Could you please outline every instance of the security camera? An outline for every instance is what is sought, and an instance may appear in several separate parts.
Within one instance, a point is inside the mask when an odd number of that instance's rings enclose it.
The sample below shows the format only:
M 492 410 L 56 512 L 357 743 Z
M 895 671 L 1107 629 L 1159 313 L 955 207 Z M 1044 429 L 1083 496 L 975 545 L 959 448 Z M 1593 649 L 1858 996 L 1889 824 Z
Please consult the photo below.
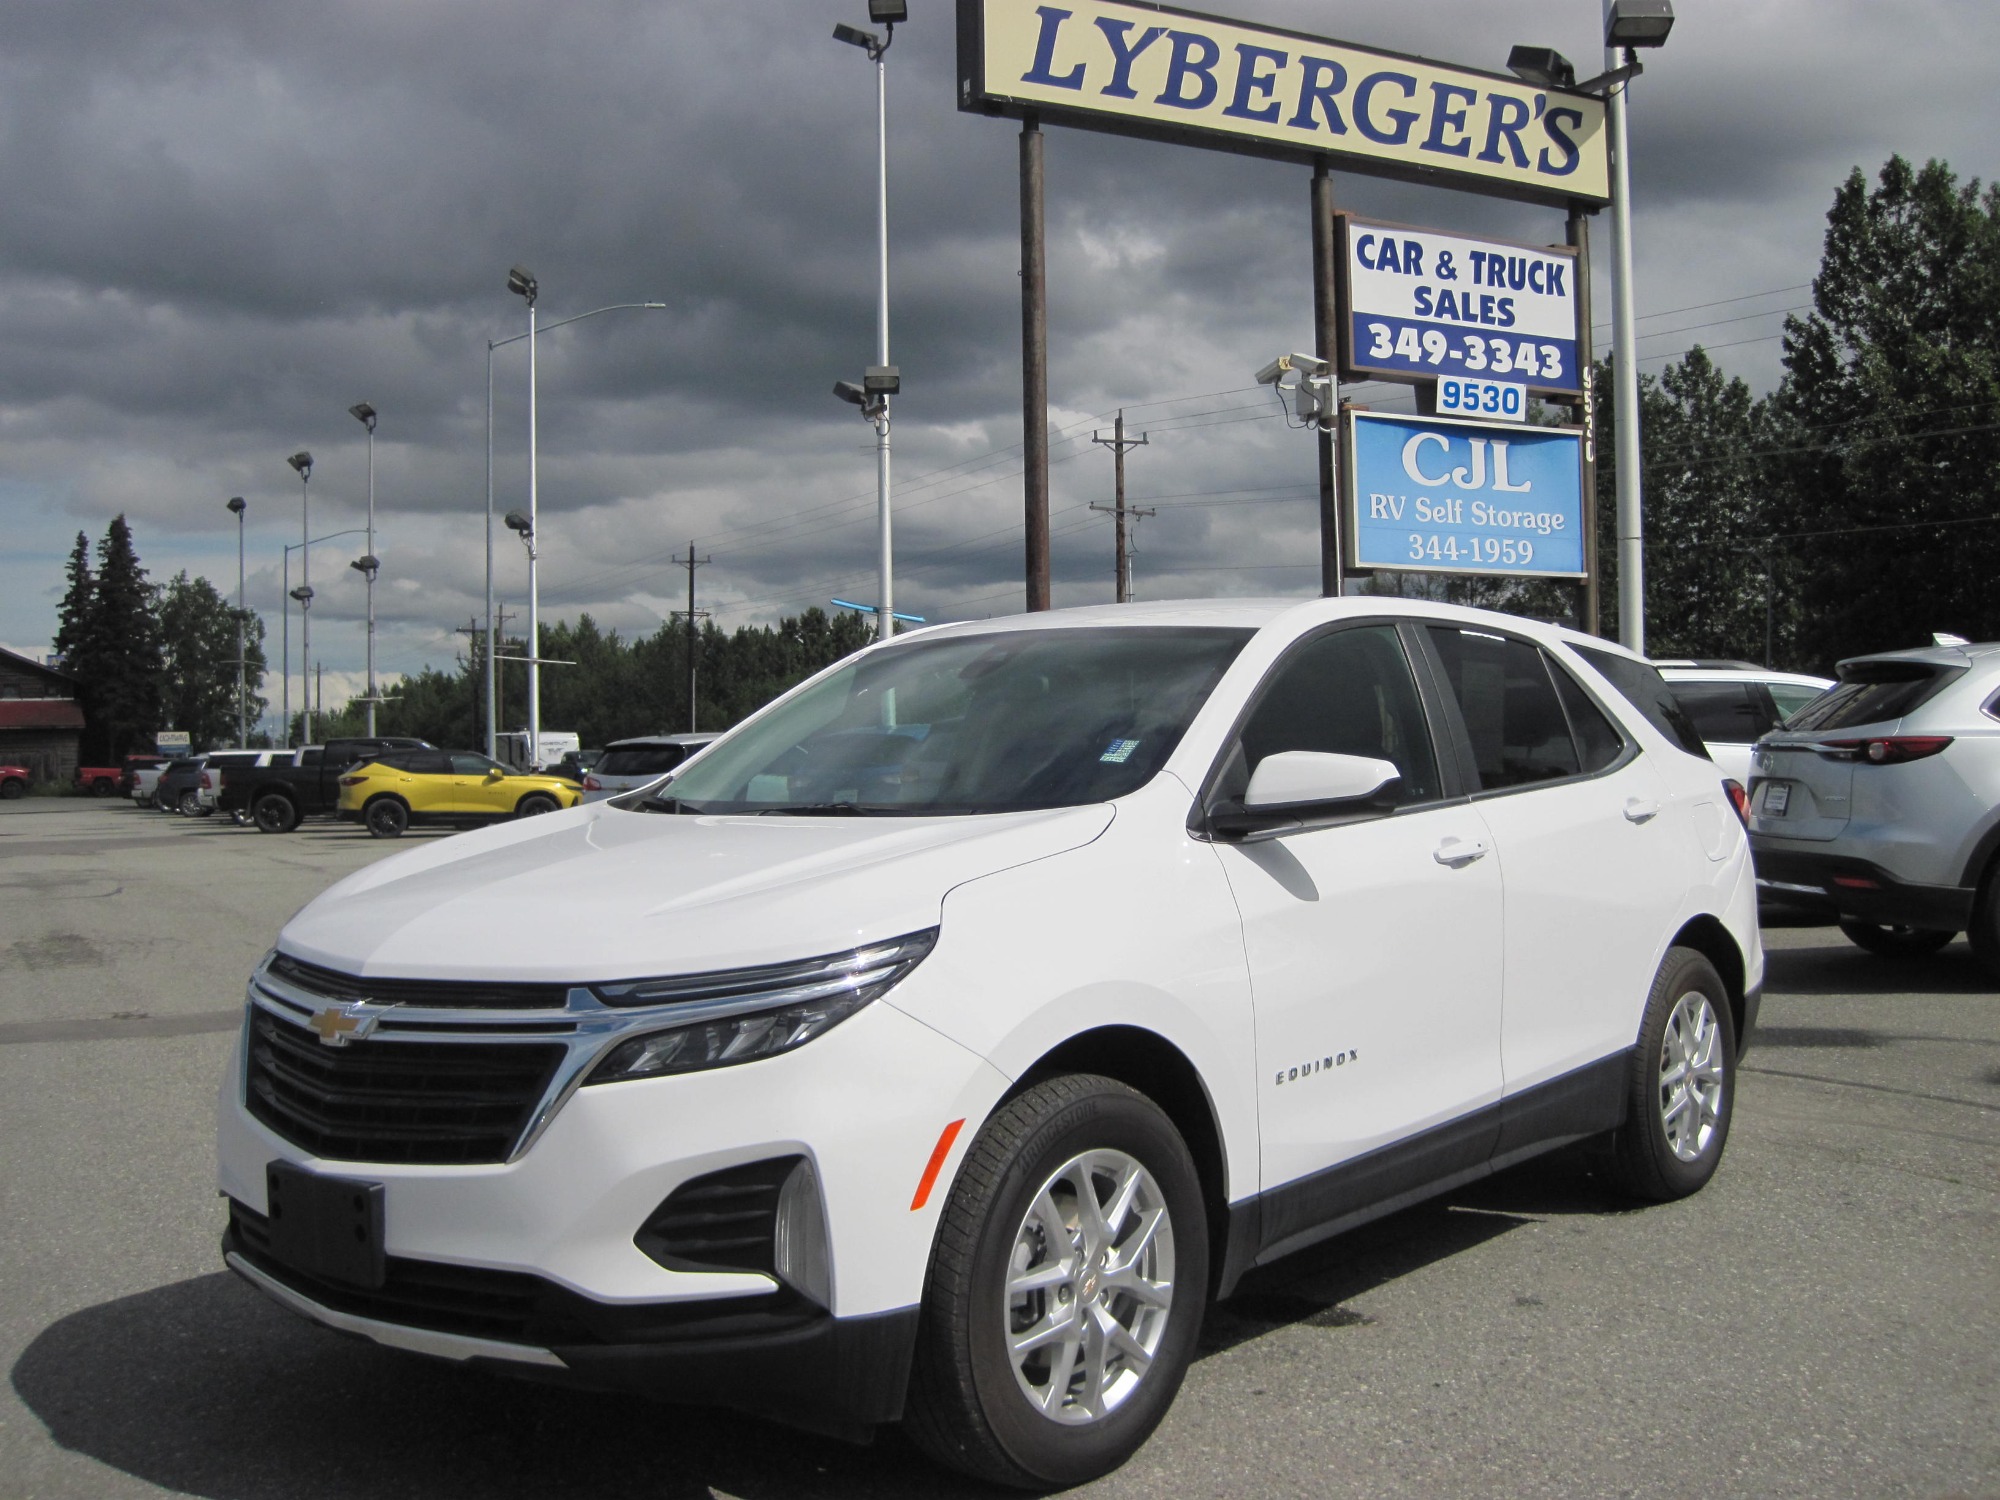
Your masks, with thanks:
M 1313 356 L 1297 352 L 1280 356 L 1258 372 L 1255 378 L 1257 383 L 1277 385 L 1284 374 L 1295 371 L 1303 377 L 1323 374 L 1329 369 L 1326 362 Z

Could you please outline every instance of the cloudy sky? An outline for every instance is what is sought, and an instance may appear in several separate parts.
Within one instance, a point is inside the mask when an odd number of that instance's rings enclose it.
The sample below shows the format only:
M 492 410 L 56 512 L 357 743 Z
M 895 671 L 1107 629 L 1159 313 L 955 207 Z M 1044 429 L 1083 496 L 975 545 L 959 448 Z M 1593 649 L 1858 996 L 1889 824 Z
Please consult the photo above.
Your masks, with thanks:
M 864 0 L 553 4 L 516 0 L 168 0 L 117 5 L 11 2 L 0 80 L 0 645 L 47 652 L 69 544 L 125 512 L 156 581 L 185 568 L 234 593 L 237 536 L 226 498 L 247 496 L 248 598 L 278 636 L 282 546 L 301 537 L 301 490 L 284 457 L 309 448 L 314 536 L 364 524 L 367 436 L 346 408 L 365 399 L 381 412 L 376 451 L 379 656 L 383 673 L 448 662 L 483 605 L 487 342 L 526 330 L 525 305 L 504 287 L 517 261 L 539 276 L 544 323 L 617 302 L 663 302 L 664 309 L 607 313 L 539 340 L 543 612 L 648 633 L 685 595 L 673 555 L 697 549 L 701 603 L 727 628 L 874 591 L 873 433 L 828 388 L 873 358 L 874 89 L 866 56 L 829 38 L 834 21 L 866 21 Z M 1139 597 L 1310 592 L 1316 584 L 1314 449 L 1249 377 L 1278 351 L 1311 346 L 1306 169 L 1052 128 L 1047 138 L 1054 560 L 1058 605 L 1111 598 L 1110 457 L 1088 440 L 1121 409 L 1150 442 L 1129 459 L 1130 499 L 1160 511 L 1138 527 Z M 1642 369 L 1700 342 L 1761 390 L 1777 378 L 1781 313 L 1804 305 L 1836 183 L 1899 152 L 1990 180 L 2000 170 L 1999 7 L 1986 0 L 1682 0 L 1675 35 L 1633 88 L 1632 139 Z M 936 620 L 1022 608 L 1016 126 L 954 110 L 952 8 L 943 0 L 913 0 L 889 57 L 893 354 L 906 384 L 896 409 L 897 605 Z M 1513 42 L 1553 45 L 1595 72 L 1599 0 L 1216 0 L 1198 8 L 1455 62 L 1497 68 Z M 1341 176 L 1342 207 L 1441 228 L 1559 241 L 1559 214 L 1469 195 Z M 345 534 L 313 548 L 314 641 L 331 697 L 357 678 L 363 654 L 362 538 Z M 526 359 L 522 342 L 493 354 L 496 508 L 526 503 Z M 493 553 L 504 607 L 526 608 L 523 549 L 502 530 Z

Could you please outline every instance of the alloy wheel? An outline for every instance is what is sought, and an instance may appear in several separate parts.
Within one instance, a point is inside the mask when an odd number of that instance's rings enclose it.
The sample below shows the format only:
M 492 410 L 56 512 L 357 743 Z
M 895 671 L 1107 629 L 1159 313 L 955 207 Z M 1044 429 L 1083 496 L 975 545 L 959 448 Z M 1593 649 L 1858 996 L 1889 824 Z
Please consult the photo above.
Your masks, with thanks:
M 1723 1104 L 1725 1081 L 1722 1033 L 1711 999 L 1699 991 L 1689 991 L 1679 998 L 1668 1019 L 1662 1041 L 1658 1098 L 1665 1138 L 1674 1155 L 1683 1162 L 1692 1162 L 1701 1157 L 1714 1139 Z
M 1094 1150 L 1076 1156 L 1057 1169 L 1036 1194 L 1014 1235 L 1002 1307 L 1008 1355 L 1021 1393 L 1044 1417 L 1074 1426 L 1099 1420 L 1128 1400 L 1146 1377 L 1166 1332 L 1174 1295 L 1174 1235 L 1164 1194 L 1140 1162 L 1119 1150 Z

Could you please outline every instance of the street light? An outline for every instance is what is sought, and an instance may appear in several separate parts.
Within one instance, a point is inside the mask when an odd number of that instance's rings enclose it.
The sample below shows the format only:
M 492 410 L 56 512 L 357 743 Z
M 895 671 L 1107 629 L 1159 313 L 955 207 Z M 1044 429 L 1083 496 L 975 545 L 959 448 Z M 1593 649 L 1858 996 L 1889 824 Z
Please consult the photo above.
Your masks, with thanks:
M 855 401 L 877 433 L 879 585 L 876 619 L 878 639 L 888 639 L 894 630 L 889 396 L 900 391 L 896 368 L 890 364 L 889 339 L 886 123 L 886 52 L 892 43 L 894 25 L 907 19 L 907 0 L 869 0 L 870 20 L 885 28 L 880 36 L 843 23 L 836 25 L 832 34 L 837 41 L 863 49 L 876 67 L 878 104 L 877 287 L 877 356 L 864 381 L 863 393 L 873 401 Z M 835 393 L 847 400 L 854 400 L 837 385 Z
M 1641 475 L 1641 441 L 1632 268 L 1626 92 L 1630 73 L 1611 82 L 1606 94 L 1608 135 L 1612 154 L 1613 304 L 1613 377 L 1620 642 L 1643 657 L 1645 650 L 1643 526 Z M 1632 48 L 1662 46 L 1674 21 L 1670 0 L 1608 0 L 1605 12 L 1605 64 L 1607 81 L 1624 66 L 1636 72 L 1639 66 Z
M 293 589 L 289 582 L 290 554 L 295 551 L 304 551 L 308 546 L 362 533 L 359 527 L 325 535 L 295 544 L 286 544 L 283 548 L 283 601 L 282 653 L 284 660 L 284 695 L 281 708 L 284 718 L 282 729 L 285 743 L 289 746 L 291 730 L 289 711 L 289 621 L 290 601 L 297 599 L 303 606 L 307 599 L 300 599 L 300 590 Z M 302 679 L 307 675 L 304 664 L 306 657 L 302 648 Z M 308 599 L 312 596 L 311 588 L 301 585 Z M 310 697 L 306 700 L 310 711 Z
M 309 481 L 314 459 L 308 451 L 300 450 L 285 461 L 299 474 L 302 484 L 302 585 L 310 598 L 309 548 L 310 544 L 309 509 Z M 309 619 L 302 611 L 302 643 L 301 666 L 302 684 L 306 674 L 305 663 L 310 660 L 309 641 Z M 311 741 L 311 701 L 308 693 L 305 698 L 304 721 L 305 743 Z M 286 731 L 289 735 L 289 657 L 287 651 L 286 676 Z
M 528 529 L 523 535 L 530 539 L 529 552 L 528 664 L 529 736 L 527 759 L 531 765 L 540 765 L 539 634 L 537 559 L 532 542 L 532 526 L 538 512 L 537 482 L 538 478 L 536 389 L 536 306 L 539 284 L 530 272 L 518 265 L 509 270 L 508 290 L 526 299 L 529 319 L 528 346 L 529 372 L 529 440 Z
M 525 339 L 533 340 L 534 324 L 531 302 L 531 332 L 488 342 L 485 551 L 486 555 L 486 641 L 485 686 L 486 712 L 486 752 L 489 758 L 497 757 L 497 690 L 495 672 L 495 602 L 493 558 L 493 352 L 498 348 Z M 667 303 L 650 301 L 603 306 L 544 326 L 548 332 L 613 310 L 666 310 Z M 531 296 L 538 290 L 534 277 L 518 266 L 509 275 L 509 289 L 520 295 Z M 531 344 L 530 392 L 531 402 L 531 500 L 533 488 L 533 427 L 534 373 Z M 538 720 L 538 698 L 534 710 Z
M 237 496 L 227 500 L 227 508 L 239 521 L 239 599 L 237 615 L 237 664 L 239 669 L 238 700 L 239 746 L 247 745 L 247 697 L 246 682 L 244 522 L 247 503 L 243 497 Z
M 374 556 L 373 526 L 375 492 L 374 487 L 373 451 L 378 412 L 365 400 L 349 408 L 349 413 L 366 427 L 368 435 L 368 483 L 367 544 L 365 558 L 349 565 L 365 574 L 367 593 L 366 662 L 367 693 L 366 732 L 371 738 L 376 732 L 377 691 L 375 673 L 375 642 L 376 630 L 373 603 L 373 590 L 380 562 Z

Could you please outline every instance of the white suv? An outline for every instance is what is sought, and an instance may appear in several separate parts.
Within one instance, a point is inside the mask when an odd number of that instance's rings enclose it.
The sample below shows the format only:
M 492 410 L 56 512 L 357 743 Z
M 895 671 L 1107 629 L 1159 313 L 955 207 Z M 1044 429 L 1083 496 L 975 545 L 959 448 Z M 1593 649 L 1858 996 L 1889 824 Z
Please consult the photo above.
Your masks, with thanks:
M 1778 672 L 1747 662 L 1720 660 L 1655 660 L 1655 665 L 1695 724 L 1709 754 L 1724 776 L 1746 787 L 1751 777 L 1751 754 L 1755 742 L 1834 685 L 1830 679 L 1806 674 Z
M 227 1263 L 275 1300 L 324 1325 L 444 1359 L 757 1411 L 847 1435 L 900 1419 L 939 1461 L 1004 1484 L 1061 1487 L 1109 1471 L 1145 1441 L 1180 1386 L 1211 1296 L 1227 1296 L 1249 1268 L 1567 1142 L 1594 1140 L 1629 1191 L 1659 1201 L 1700 1189 L 1725 1150 L 1739 1045 L 1753 1027 L 1764 969 L 1745 833 L 1656 671 L 1613 645 L 1546 625 L 1438 604 L 1358 599 L 1129 605 L 941 627 L 872 646 L 798 687 L 649 790 L 415 849 L 344 878 L 290 921 L 250 981 L 244 1031 L 219 1097 L 219 1183 L 230 1201 Z
M 1934 952 L 1964 930 L 1987 969 L 2000 978 L 2000 643 L 1933 646 L 1841 661 L 1838 686 L 1757 744 L 1750 799 L 1759 884 L 1772 899 L 1836 916 L 1848 937 L 1863 948 L 1889 956 Z

